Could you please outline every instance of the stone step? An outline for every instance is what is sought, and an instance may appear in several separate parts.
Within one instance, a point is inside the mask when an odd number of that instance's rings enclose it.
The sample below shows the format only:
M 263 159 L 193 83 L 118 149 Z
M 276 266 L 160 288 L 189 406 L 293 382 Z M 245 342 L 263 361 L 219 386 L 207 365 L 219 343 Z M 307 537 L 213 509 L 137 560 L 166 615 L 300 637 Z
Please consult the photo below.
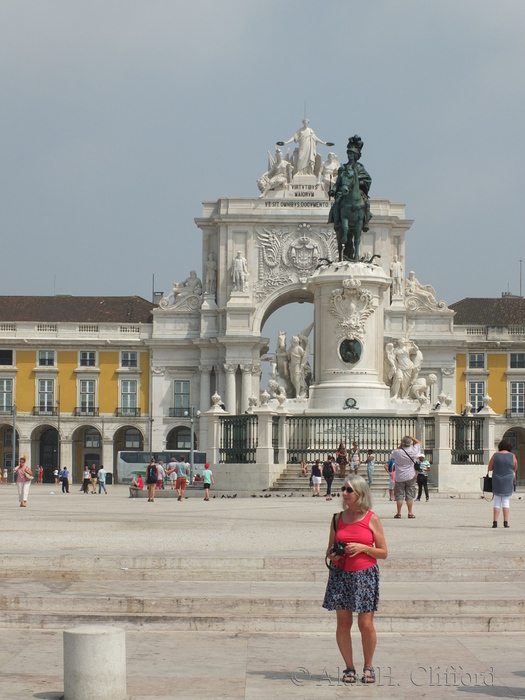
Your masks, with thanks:
M 139 629 L 145 631 L 159 630 L 203 632 L 258 633 L 334 633 L 335 614 L 323 610 L 321 614 L 292 615 L 286 614 L 271 615 L 257 614 L 217 614 L 208 616 L 201 613 L 187 614 L 108 612 L 87 613 L 81 608 L 72 612 L 67 612 L 0 611 L 0 628 L 60 629 L 87 624 L 113 624 L 128 630 Z M 503 614 L 447 614 L 407 615 L 395 616 L 377 612 L 374 618 L 376 632 L 397 634 L 418 633 L 430 634 L 434 633 L 447 634 L 525 632 L 525 617 Z
M 50 581 L 74 581 L 82 579 L 90 581 L 125 581 L 131 579 L 138 581 L 281 581 L 326 581 L 327 571 L 321 551 L 318 556 L 244 556 L 240 555 L 206 556 L 187 556 L 110 555 L 104 556 L 80 555 L 0 555 L 0 580 L 20 579 Z M 479 556 L 469 561 L 468 568 L 461 557 L 392 558 L 380 563 L 382 581 L 402 582 L 407 581 L 429 582 L 440 581 L 508 581 L 525 582 L 525 561 L 521 556 Z

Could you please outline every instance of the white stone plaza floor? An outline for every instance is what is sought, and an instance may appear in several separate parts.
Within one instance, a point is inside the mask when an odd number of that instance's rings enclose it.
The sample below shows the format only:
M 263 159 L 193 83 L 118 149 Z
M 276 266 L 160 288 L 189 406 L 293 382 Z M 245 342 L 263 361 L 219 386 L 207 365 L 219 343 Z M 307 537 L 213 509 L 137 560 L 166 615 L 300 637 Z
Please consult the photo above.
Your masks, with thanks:
M 31 485 L 27 508 L 19 508 L 14 484 L 0 484 L 0 700 L 37 698 L 57 700 L 63 695 L 62 630 L 84 624 L 109 624 L 125 628 L 127 647 L 127 690 L 130 700 L 181 698 L 229 698 L 233 699 L 374 697 L 389 698 L 525 698 L 525 565 L 524 560 L 525 492 L 511 498 L 510 529 L 492 529 L 492 505 L 474 494 L 467 498 L 436 495 L 427 503 L 415 503 L 416 520 L 394 520 L 395 505 L 382 495 L 375 497 L 374 508 L 383 521 L 390 557 L 381 564 L 381 603 L 376 619 L 378 642 L 374 661 L 378 682 L 373 686 L 344 686 L 337 680 L 342 664 L 335 641 L 335 617 L 321 608 L 327 573 L 323 562 L 332 512 L 339 510 L 338 500 L 306 497 L 188 500 L 160 499 L 154 503 L 128 498 L 127 487 L 110 486 L 108 495 L 82 495 L 75 484 L 67 496 L 51 485 Z M 357 671 L 363 666 L 358 631 L 353 636 Z

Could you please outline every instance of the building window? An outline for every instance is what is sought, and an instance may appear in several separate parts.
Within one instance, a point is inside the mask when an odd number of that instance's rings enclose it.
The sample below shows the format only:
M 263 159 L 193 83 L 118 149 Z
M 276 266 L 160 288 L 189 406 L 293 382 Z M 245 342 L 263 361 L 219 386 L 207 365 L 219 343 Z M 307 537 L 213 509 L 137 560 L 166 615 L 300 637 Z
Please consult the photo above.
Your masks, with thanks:
M 40 350 L 38 354 L 38 365 L 42 367 L 49 366 L 54 366 L 55 362 L 54 357 L 54 351 L 44 351 Z
M 12 366 L 13 364 L 13 351 L 11 350 L 0 350 L 0 365 L 5 366 Z
M 129 429 L 125 431 L 124 440 L 124 448 L 128 450 L 139 450 L 141 445 L 140 444 L 140 432 L 136 429 Z
M 40 379 L 38 382 L 38 407 L 40 412 L 53 412 L 54 406 L 54 380 L 46 379 Z
M 137 368 L 137 352 L 127 352 L 123 351 L 121 354 L 121 366 L 129 368 Z
M 135 415 L 137 404 L 137 380 L 123 380 L 121 383 L 121 401 L 122 415 Z
M 484 382 L 469 382 L 469 401 L 472 405 L 475 412 L 483 407 L 483 397 L 485 393 L 484 386 Z
M 12 409 L 12 402 L 13 398 L 12 394 L 13 380 L 11 379 L 0 379 L 0 413 L 10 413 Z
M 100 448 L 100 436 L 99 432 L 95 429 L 86 429 L 84 435 L 84 448 Z
M 82 413 L 93 413 L 95 408 L 95 380 L 80 380 L 80 407 Z
M 190 403 L 190 381 L 174 381 L 174 416 L 183 416 L 189 413 Z
M 511 353 L 510 358 L 510 367 L 513 369 L 525 369 L 525 353 Z
M 6 428 L 4 434 L 4 447 L 12 447 L 13 443 L 13 432 L 12 428 Z
M 484 354 L 480 353 L 469 353 L 469 369 L 484 369 Z
M 519 415 L 523 416 L 525 411 L 525 382 L 511 382 L 510 387 L 511 391 L 510 395 L 511 403 L 511 415 Z
M 177 431 L 176 438 L 176 449 L 187 450 L 191 450 L 191 432 L 189 428 L 182 427 Z
M 80 366 L 85 367 L 96 367 L 96 353 L 93 351 L 80 351 Z

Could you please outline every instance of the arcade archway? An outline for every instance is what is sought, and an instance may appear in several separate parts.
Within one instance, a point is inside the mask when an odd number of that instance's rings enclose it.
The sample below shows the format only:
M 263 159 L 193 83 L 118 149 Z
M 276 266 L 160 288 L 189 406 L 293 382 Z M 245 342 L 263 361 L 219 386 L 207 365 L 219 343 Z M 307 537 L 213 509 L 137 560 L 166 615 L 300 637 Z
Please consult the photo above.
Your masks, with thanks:
M 518 463 L 517 484 L 521 484 L 525 483 L 525 429 L 521 427 L 516 427 L 507 430 L 503 436 L 503 439 L 508 440 L 511 444 L 513 453 L 516 455 Z

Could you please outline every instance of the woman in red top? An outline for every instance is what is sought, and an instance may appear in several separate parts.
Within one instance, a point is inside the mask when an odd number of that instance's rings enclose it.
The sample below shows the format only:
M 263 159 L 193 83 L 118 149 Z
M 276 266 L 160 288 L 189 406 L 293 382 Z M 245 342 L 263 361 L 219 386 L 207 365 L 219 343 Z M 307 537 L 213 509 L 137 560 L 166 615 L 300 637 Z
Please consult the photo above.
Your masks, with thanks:
M 327 556 L 333 563 L 330 573 L 323 605 L 327 610 L 335 610 L 337 614 L 336 640 L 346 666 L 342 676 L 343 683 L 354 683 L 358 680 L 353 660 L 351 633 L 354 612 L 358 614 L 358 626 L 361 634 L 364 659 L 362 683 L 375 683 L 375 672 L 373 666 L 373 656 L 376 644 L 376 634 L 374 626 L 374 613 L 377 609 L 379 597 L 379 571 L 377 560 L 387 558 L 387 547 L 380 518 L 371 511 L 371 495 L 369 486 L 362 477 L 352 474 L 345 479 L 342 489 L 343 511 L 332 518 Z M 334 554 L 331 549 L 336 542 L 344 543 L 344 553 L 341 557 Z

